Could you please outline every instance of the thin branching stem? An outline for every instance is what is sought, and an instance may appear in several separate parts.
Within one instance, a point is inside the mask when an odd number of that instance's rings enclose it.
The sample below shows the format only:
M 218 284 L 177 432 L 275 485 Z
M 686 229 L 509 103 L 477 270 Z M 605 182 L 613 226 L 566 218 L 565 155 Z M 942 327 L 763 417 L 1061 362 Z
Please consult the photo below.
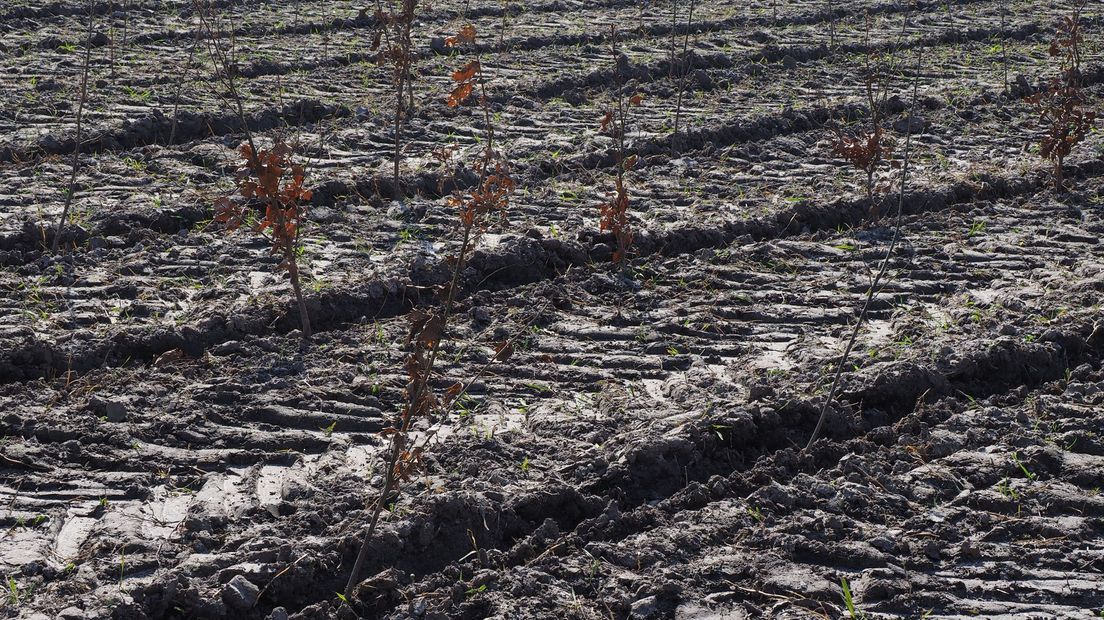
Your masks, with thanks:
M 442 344 L 452 316 L 461 278 L 477 242 L 483 221 L 477 211 L 469 217 L 461 217 L 462 237 L 458 254 L 453 264 L 440 318 L 439 334 L 428 346 L 427 355 L 412 357 L 419 365 L 412 374 L 412 385 L 408 388 L 407 403 L 403 411 L 399 428 L 391 430 L 387 454 L 384 483 L 374 503 L 369 523 L 344 591 L 345 600 L 350 601 L 365 562 L 386 501 L 400 487 L 401 477 L 397 474 L 402 457 L 407 450 L 410 432 L 415 421 L 431 413 L 438 406 L 431 403 L 430 387 Z M 482 155 L 477 191 L 485 192 L 494 155 L 495 135 L 481 56 L 477 56 L 475 62 L 475 79 L 480 91 L 479 101 L 482 109 L 485 146 Z M 458 395 L 453 394 L 453 404 Z M 414 347 L 422 346 L 419 341 Z
M 912 136 L 912 127 L 918 94 L 918 89 L 924 48 L 920 46 L 917 56 L 913 85 L 912 100 L 907 121 L 906 140 L 903 159 L 903 167 L 893 236 L 879 270 L 867 291 L 863 306 L 844 350 L 837 361 L 835 375 L 828 395 L 821 407 L 817 424 L 806 446 L 806 450 L 810 449 L 821 433 L 827 417 L 828 408 L 834 400 L 841 381 L 842 373 L 864 323 L 876 292 L 880 290 L 881 284 L 900 238 L 902 226 L 904 201 L 910 166 L 910 155 Z
M 684 34 L 681 65 L 680 67 L 681 71 L 676 106 L 676 111 L 674 125 L 674 134 L 678 134 L 679 130 L 684 96 L 687 78 L 692 68 L 691 59 L 689 53 L 689 42 L 691 31 L 693 24 L 693 17 L 696 1 L 690 0 L 688 8 L 688 15 L 685 33 Z
M 215 70 L 216 78 L 223 83 L 230 96 L 249 147 L 249 167 L 258 173 L 262 168 L 256 143 L 245 112 L 245 104 L 236 80 L 236 40 L 232 29 L 228 31 L 228 42 L 225 47 L 220 43 L 224 31 L 221 20 L 214 16 L 209 0 L 193 0 Z M 294 239 L 290 243 L 282 244 L 280 249 L 288 271 L 299 314 L 302 340 L 306 342 L 312 338 L 313 331 L 301 285 L 297 254 L 301 228 L 297 227 Z M 284 229 L 286 224 L 284 210 L 275 195 L 268 195 L 269 208 L 276 217 L 274 224 L 277 229 Z
M 68 214 L 77 189 L 76 180 L 80 165 L 80 154 L 83 137 L 83 114 L 87 99 L 95 8 L 95 0 L 89 0 L 87 30 L 80 86 L 80 93 L 76 115 L 76 131 L 69 183 L 68 183 L 62 212 L 57 224 L 51 246 L 51 253 L 57 253 L 62 233 L 68 218 Z
M 178 127 L 180 102 L 183 88 L 191 73 L 200 36 L 198 29 L 194 34 L 192 44 L 189 50 L 189 55 L 182 74 L 175 87 L 172 122 L 168 144 L 174 144 Z
M 1006 26 L 1007 0 L 1001 0 L 999 5 L 1000 17 L 1001 45 L 1002 57 L 1004 93 L 1008 94 L 1010 91 L 1008 76 L 1009 64 L 1007 49 L 1007 31 Z

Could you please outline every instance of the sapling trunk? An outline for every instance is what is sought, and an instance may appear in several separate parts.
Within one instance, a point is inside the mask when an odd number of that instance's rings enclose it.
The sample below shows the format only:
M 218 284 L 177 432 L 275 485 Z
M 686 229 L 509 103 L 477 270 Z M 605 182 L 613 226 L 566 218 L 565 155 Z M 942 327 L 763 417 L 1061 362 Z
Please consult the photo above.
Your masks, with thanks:
M 114 19 L 115 5 L 114 0 L 110 0 L 108 6 L 107 13 L 108 17 L 109 59 L 109 68 L 108 73 L 109 77 L 113 79 L 116 77 L 115 66 L 116 45 L 115 44 L 115 30 Z
M 412 455 L 421 450 L 407 444 L 413 423 L 439 408 L 439 401 L 431 397 L 431 384 L 437 359 L 451 319 L 461 276 L 470 258 L 486 217 L 492 208 L 505 208 L 513 183 L 503 176 L 503 165 L 494 150 L 494 131 L 481 61 L 479 57 L 466 68 L 453 74 L 453 79 L 461 83 L 449 98 L 449 106 L 456 107 L 472 93 L 472 80 L 476 81 L 481 94 L 480 101 L 483 112 L 485 146 L 479 165 L 479 181 L 470 200 L 450 199 L 449 203 L 459 206 L 462 237 L 458 254 L 451 264 L 451 273 L 440 316 L 425 320 L 415 328 L 418 333 L 411 338 L 415 348 L 408 358 L 407 367 L 411 380 L 399 427 L 391 429 L 383 485 L 375 501 L 367 529 L 343 595 L 346 601 L 351 600 L 386 501 L 398 489 L 405 474 L 410 471 Z M 461 42 L 474 42 L 475 30 L 469 26 L 455 40 Z M 426 326 L 431 320 L 437 320 L 431 338 L 424 338 Z M 455 398 L 464 385 L 458 384 L 457 392 L 451 389 L 445 396 Z M 493 164 L 495 177 L 490 177 Z
M 215 64 L 216 77 L 223 82 L 231 98 L 249 148 L 249 167 L 258 175 L 262 168 L 257 147 L 245 111 L 244 101 L 235 79 L 234 54 L 235 39 L 232 32 L 229 38 L 228 49 L 224 49 L 219 42 L 222 37 L 221 20 L 213 27 L 211 22 L 213 18 L 209 1 L 193 0 L 203 28 L 212 60 Z M 297 262 L 297 249 L 301 232 L 297 226 L 294 238 L 280 248 L 286 266 L 298 309 L 301 327 L 301 338 L 305 341 L 309 341 L 313 335 L 305 300 L 302 293 L 300 273 Z M 276 217 L 274 224 L 277 229 L 284 230 L 287 223 L 284 213 L 284 209 L 275 195 L 269 194 L 266 199 L 269 207 Z
M 58 249 L 60 240 L 76 190 L 76 181 L 80 163 L 80 154 L 83 137 L 83 112 L 87 99 L 94 20 L 95 0 L 89 0 L 86 44 L 82 66 L 82 73 L 76 117 L 76 131 L 74 147 L 71 163 L 71 171 L 64 201 L 63 209 L 57 224 L 51 246 L 51 252 L 56 253 Z
M 176 85 L 174 96 L 172 123 L 168 142 L 170 145 L 175 143 L 176 134 L 178 127 L 180 100 L 184 85 L 191 73 L 199 40 L 199 33 L 197 30 L 194 34 L 192 44 L 190 48 L 187 62 L 180 78 Z
M 502 13 L 499 30 L 499 49 L 504 51 L 505 45 L 505 38 L 507 26 L 509 9 L 510 9 L 510 0 L 502 0 Z
M 393 173 L 393 178 L 396 191 L 401 193 L 400 167 L 402 147 L 402 134 L 404 110 L 404 100 L 403 83 L 401 80 L 397 89 L 394 114 L 394 134 Z
M 618 119 L 616 128 L 618 145 L 616 180 L 616 189 L 618 200 L 627 193 L 624 181 L 626 160 L 625 155 L 625 111 L 623 85 L 619 84 L 618 89 Z M 627 256 L 628 248 L 623 234 L 615 234 L 618 246 L 618 252 L 623 265 L 627 265 Z
M 125 0 L 123 9 L 124 17 L 122 32 L 122 40 L 121 45 L 122 49 L 125 53 L 128 41 L 128 35 L 130 11 L 131 0 Z
M 687 77 L 692 67 L 689 52 L 689 40 L 692 27 L 695 4 L 695 0 L 690 0 L 688 14 L 686 30 L 684 34 L 682 54 L 682 62 L 677 99 L 674 132 L 677 135 L 679 131 L 685 85 Z
M 408 112 L 412 113 L 415 107 L 413 83 L 414 79 L 413 70 L 414 57 L 413 50 L 412 30 L 416 16 L 417 0 L 404 0 L 408 4 L 404 8 L 404 12 L 406 16 L 403 23 L 404 29 L 403 35 L 404 57 L 404 66 L 406 86 L 408 99 L 407 108 Z
M 397 191 L 401 191 L 401 164 L 403 145 L 403 127 L 414 106 L 412 31 L 417 9 L 417 0 L 400 0 L 398 13 L 384 11 L 383 0 L 376 0 L 377 14 L 386 17 L 380 27 L 380 34 L 384 42 L 385 51 L 381 57 L 389 60 L 391 64 L 395 99 L 393 125 L 394 144 L 393 155 L 393 181 Z
M 670 66 L 669 77 L 674 78 L 676 69 L 677 29 L 677 12 L 679 0 L 671 0 L 671 22 L 670 26 L 671 34 L 669 46 L 669 58 Z
M 303 340 L 307 341 L 311 340 L 313 333 L 308 311 L 302 291 L 299 270 L 297 263 L 296 252 L 294 248 L 288 248 L 285 252 L 285 259 L 288 264 L 288 269 L 291 283 L 297 303 L 301 326 L 301 336 Z
M 438 339 L 431 346 L 428 359 L 423 367 L 419 371 L 413 392 L 408 396 L 409 401 L 400 428 L 391 434 L 388 451 L 384 484 L 374 503 L 368 528 L 363 539 L 343 594 L 347 602 L 351 600 L 365 562 L 386 501 L 397 490 L 399 479 L 394 475 L 413 423 L 423 412 L 410 409 L 421 406 L 428 391 L 442 339 Z M 453 267 L 449 286 L 441 321 L 441 334 L 446 333 L 460 276 L 465 266 L 471 243 L 473 225 L 464 225 L 463 236 L 459 256 Z
M 1010 93 L 1008 75 L 1009 61 L 1008 63 L 1007 44 L 1006 15 L 1007 11 L 1007 0 L 1001 0 L 999 4 L 1000 15 L 1001 41 L 1004 93 L 1006 94 Z
M 924 49 L 922 45 L 918 50 L 912 88 L 912 99 L 907 120 L 906 139 L 903 157 L 902 174 L 900 185 L 893 237 L 878 272 L 868 288 L 864 303 L 843 352 L 837 361 L 834 378 L 828 395 L 821 407 L 817 423 L 805 449 L 809 450 L 819 437 L 827 418 L 827 410 L 835 398 L 841 379 L 844 368 L 867 316 L 875 294 L 879 289 L 900 238 L 903 219 L 904 200 L 910 166 L 910 154 L 912 135 L 912 127 L 918 96 L 918 86 Z

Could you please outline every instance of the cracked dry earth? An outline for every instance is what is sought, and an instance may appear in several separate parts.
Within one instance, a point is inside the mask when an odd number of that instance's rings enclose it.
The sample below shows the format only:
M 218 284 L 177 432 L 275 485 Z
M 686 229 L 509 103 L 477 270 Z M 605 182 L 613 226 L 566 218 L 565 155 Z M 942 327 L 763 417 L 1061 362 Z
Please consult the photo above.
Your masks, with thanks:
M 242 123 L 225 108 L 205 57 L 186 63 L 196 20 L 184 0 L 97 1 L 90 98 L 73 219 L 57 256 L 45 252 L 68 178 L 85 18 L 82 2 L 9 0 L 0 11 L 0 573 L 6 581 L 0 616 L 18 618 L 846 618 L 842 580 L 866 618 L 1095 618 L 1104 612 L 1104 276 L 1104 138 L 1094 132 L 1068 162 L 1069 193 L 1057 195 L 1030 144 L 1040 133 L 1026 98 L 1054 71 L 1046 52 L 1055 23 L 1074 3 L 967 0 L 943 2 L 713 0 L 695 10 L 682 133 L 671 136 L 677 89 L 671 79 L 669 3 L 621 0 L 437 1 L 417 24 L 419 110 L 409 124 L 402 183 L 391 182 L 387 76 L 369 50 L 374 19 L 353 2 L 215 1 L 238 37 L 248 122 L 261 139 L 295 137 L 315 191 L 304 259 L 316 339 L 300 350 L 289 289 L 263 245 L 210 225 L 212 201 L 229 190 Z M 440 54 L 440 39 L 467 22 L 480 31 L 493 108 L 518 184 L 508 224 L 486 236 L 468 270 L 438 379 L 441 387 L 473 374 L 495 355 L 494 342 L 523 329 L 513 358 L 478 381 L 460 411 L 444 420 L 422 471 L 388 507 L 354 597 L 339 601 L 381 478 L 382 428 L 402 402 L 405 319 L 445 277 L 456 228 L 441 193 L 471 183 L 471 173 L 449 175 L 430 154 L 453 143 L 467 156 L 479 149 L 475 110 L 444 105 L 454 59 Z M 863 120 L 862 57 L 894 50 L 906 67 L 924 49 L 901 240 L 845 372 L 823 439 L 803 451 L 874 270 L 893 236 L 892 220 L 872 218 L 859 175 L 831 157 L 827 139 L 831 119 Z M 621 73 L 646 102 L 634 113 L 630 147 L 642 157 L 629 179 L 638 249 L 630 277 L 608 267 L 611 237 L 598 233 L 596 204 L 611 190 L 615 157 L 597 127 L 616 77 L 604 37 L 612 23 L 622 28 Z M 1094 101 L 1103 92 L 1102 9 L 1092 2 L 1085 13 L 1085 82 Z M 903 141 L 911 95 L 911 68 L 892 80 L 889 124 Z M 1004 92 L 1001 41 L 1007 45 L 1010 89 Z M 893 214 L 897 196 L 888 195 L 879 211 Z

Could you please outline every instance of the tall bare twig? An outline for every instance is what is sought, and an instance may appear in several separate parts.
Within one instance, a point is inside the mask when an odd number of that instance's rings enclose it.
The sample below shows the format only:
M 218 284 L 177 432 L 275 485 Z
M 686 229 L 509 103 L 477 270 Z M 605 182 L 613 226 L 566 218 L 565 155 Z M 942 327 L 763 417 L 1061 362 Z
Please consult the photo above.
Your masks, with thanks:
M 63 209 L 57 224 L 54 237 L 51 246 L 51 252 L 56 253 L 58 249 L 60 240 L 76 190 L 76 180 L 80 163 L 80 154 L 83 137 L 83 112 L 87 100 L 95 9 L 95 0 L 89 0 L 87 23 L 87 33 L 80 86 L 80 93 L 76 115 L 76 131 L 70 177 L 66 192 Z
M 835 398 L 845 366 L 867 316 L 875 294 L 881 287 L 881 282 L 885 275 L 901 235 L 904 201 L 909 171 L 913 121 L 918 97 L 918 88 L 922 65 L 924 46 L 918 49 L 912 88 L 912 100 L 907 120 L 906 138 L 903 157 L 902 175 L 893 236 L 879 270 L 867 291 L 865 301 L 843 352 L 837 361 L 835 375 L 828 395 L 821 407 L 817 424 L 806 446 L 806 450 L 810 449 L 821 433 L 827 417 L 827 410 Z
M 390 438 L 387 454 L 383 485 L 374 503 L 368 527 L 345 589 L 344 598 L 350 601 L 367 557 L 370 545 L 386 502 L 418 465 L 425 445 L 413 445 L 409 435 L 415 422 L 447 410 L 465 388 L 465 383 L 457 382 L 438 398 L 430 388 L 442 342 L 446 335 L 460 285 L 460 278 L 491 215 L 495 212 L 504 213 L 514 188 L 506 159 L 496 151 L 495 133 L 481 56 L 474 59 L 451 76 L 457 84 L 447 99 L 449 107 L 459 107 L 477 91 L 484 122 L 483 150 L 475 166 L 480 176 L 478 183 L 468 196 L 454 195 L 448 199 L 448 204 L 458 209 L 462 238 L 457 255 L 450 257 L 451 274 L 440 310 L 435 313 L 418 311 L 412 314 L 407 344 L 412 348 L 405 365 L 409 380 L 406 389 L 406 402 L 397 423 L 384 431 Z M 476 29 L 470 25 L 462 28 L 460 34 L 447 40 L 449 47 L 475 43 Z
M 197 29 L 194 33 L 193 40 L 189 50 L 189 55 L 176 86 L 174 94 L 172 120 L 170 133 L 168 144 L 174 144 L 178 127 L 180 102 L 183 88 L 188 79 L 191 74 L 200 37 L 200 31 Z
M 689 0 L 688 15 L 683 41 L 681 73 L 679 81 L 674 128 L 674 134 L 678 135 L 682 111 L 683 99 L 685 91 L 686 80 L 692 68 L 692 60 L 689 54 L 689 41 L 691 30 L 693 26 L 693 18 L 696 0 Z
M 1008 76 L 1009 64 L 1007 49 L 1007 31 L 1006 27 L 1007 5 L 1007 0 L 1001 0 L 999 4 L 1000 18 L 1001 40 L 1002 63 L 1003 69 L 1003 83 L 1005 95 L 1010 92 Z
M 301 338 L 308 342 L 313 334 L 311 323 L 302 291 L 298 255 L 302 232 L 300 200 L 309 200 L 309 192 L 302 187 L 302 167 L 294 169 L 290 166 L 290 148 L 280 141 L 269 151 L 258 149 L 245 112 L 245 103 L 238 84 L 236 39 L 233 30 L 223 28 L 221 19 L 214 13 L 210 0 L 193 0 L 217 79 L 227 91 L 245 135 L 247 144 L 241 151 L 246 160 L 246 167 L 239 175 L 241 180 L 249 183 L 250 195 L 264 200 L 268 205 L 268 215 L 263 223 L 270 225 L 275 234 L 268 239 L 283 258 L 282 267 L 287 269 L 298 309 L 301 326 Z M 290 203 L 281 199 L 280 174 L 273 182 L 269 171 L 276 169 L 295 170 L 291 185 Z M 224 213 L 229 221 L 234 221 L 234 213 Z M 257 230 L 263 235 L 264 228 Z M 223 207 L 230 207 L 223 201 Z

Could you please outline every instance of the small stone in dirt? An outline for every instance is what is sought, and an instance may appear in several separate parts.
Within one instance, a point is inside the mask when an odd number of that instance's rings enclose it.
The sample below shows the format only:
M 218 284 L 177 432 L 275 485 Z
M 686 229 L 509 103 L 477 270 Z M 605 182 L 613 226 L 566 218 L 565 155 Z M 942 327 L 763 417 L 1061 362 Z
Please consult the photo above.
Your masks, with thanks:
M 275 607 L 268 616 L 266 620 L 288 620 L 289 616 L 287 610 L 283 607 Z
M 335 223 L 340 219 L 338 212 L 327 207 L 316 207 L 311 210 L 311 219 L 315 222 L 321 224 L 330 224 Z
M 913 115 L 911 118 L 907 116 L 898 120 L 894 124 L 894 130 L 900 133 L 905 133 L 910 132 L 913 134 L 919 134 L 924 132 L 928 128 L 928 123 L 923 117 Z
M 224 587 L 222 591 L 222 599 L 229 607 L 240 610 L 244 610 L 251 609 L 256 603 L 258 599 L 260 591 L 258 587 L 241 575 L 237 575 L 230 580 Z
M 663 359 L 661 363 L 663 370 L 670 371 L 683 371 L 687 370 L 692 366 L 693 360 L 688 356 L 671 356 Z
M 631 608 L 630 617 L 643 619 L 652 617 L 658 614 L 658 605 L 656 596 L 650 596 L 638 600 L 632 603 Z
M 934 561 L 939 561 L 941 557 L 941 546 L 939 542 L 930 539 L 928 542 L 924 544 L 923 551 L 928 558 Z
M 127 402 L 121 399 L 113 399 L 109 400 L 98 397 L 93 397 L 89 402 L 88 408 L 97 415 L 105 417 L 108 422 L 122 422 L 127 420 Z
M 703 69 L 694 70 L 694 80 L 698 90 L 706 91 L 710 91 L 714 89 L 716 85 L 710 73 L 709 73 Z
M 281 498 L 288 501 L 293 501 L 301 499 L 308 498 L 314 494 L 315 489 L 305 482 L 291 479 L 285 479 L 281 485 Z
M 567 103 L 573 106 L 579 106 L 585 104 L 587 100 L 586 96 L 580 89 L 567 89 L 561 94 L 561 98 Z
M 470 311 L 470 316 L 473 322 L 480 324 L 485 324 L 490 323 L 493 318 L 488 310 L 484 307 L 480 306 L 475 306 Z
M 397 200 L 391 202 L 387 211 L 387 217 L 394 219 L 400 219 L 410 213 L 411 209 L 407 204 Z
M 94 236 L 88 240 L 90 249 L 94 250 L 103 249 L 107 248 L 108 244 L 106 239 L 100 236 Z
M 81 451 L 81 443 L 74 439 L 62 443 L 60 447 L 63 451 L 66 458 L 72 460 L 79 458 Z
M 695 170 L 699 168 L 699 165 L 697 161 L 691 158 L 683 157 L 670 161 L 672 166 L 685 170 Z
M 211 354 L 220 356 L 240 353 L 243 349 L 242 345 L 240 341 L 227 341 L 214 346 L 210 350 Z
M 595 261 L 600 262 L 610 261 L 612 257 L 612 250 L 610 246 L 604 243 L 597 243 L 590 249 L 590 258 Z
M 453 51 L 446 43 L 446 37 L 440 36 L 438 37 L 432 37 L 430 41 L 430 51 L 436 54 L 443 55 L 448 55 Z
M 56 617 L 56 620 L 83 620 L 87 617 L 83 610 L 74 606 L 70 606 L 60 611 Z
M 178 440 L 196 444 L 201 444 L 209 441 L 208 437 L 196 431 L 189 429 L 183 429 L 183 430 L 175 432 L 174 435 Z

